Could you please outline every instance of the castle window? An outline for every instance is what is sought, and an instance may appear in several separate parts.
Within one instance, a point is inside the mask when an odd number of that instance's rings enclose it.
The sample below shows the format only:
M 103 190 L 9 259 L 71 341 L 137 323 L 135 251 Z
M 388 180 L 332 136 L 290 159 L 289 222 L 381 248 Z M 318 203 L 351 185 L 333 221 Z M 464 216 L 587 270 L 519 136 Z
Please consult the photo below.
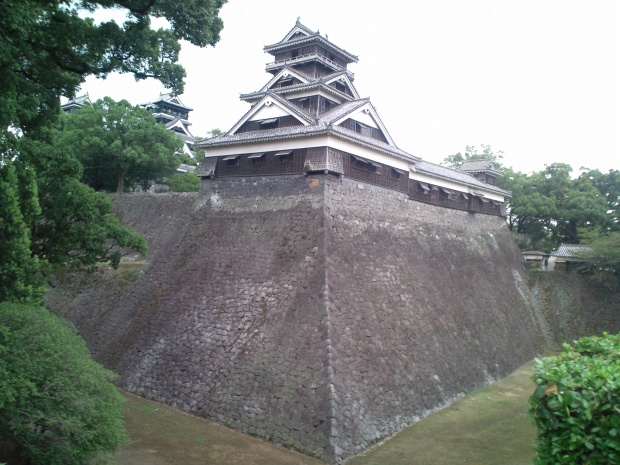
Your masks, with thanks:
M 291 58 L 293 58 L 293 59 L 298 57 L 299 55 L 299 50 L 292 50 L 291 53 Z
M 222 160 L 225 161 L 227 166 L 238 166 L 239 164 L 239 155 L 234 155 L 232 156 L 228 156 L 223 158 Z
M 427 183 L 419 182 L 418 183 L 419 188 L 418 191 L 424 194 L 430 194 L 430 188 Z
M 336 82 L 335 85 L 336 89 L 344 93 L 346 92 L 346 87 L 343 83 L 339 82 Z
M 280 81 L 280 87 L 285 87 L 293 85 L 293 78 L 285 78 Z
M 462 197 L 466 200 L 470 199 L 469 198 L 469 196 L 465 193 L 461 193 Z
M 278 126 L 279 118 L 270 118 L 272 119 L 267 119 L 260 122 L 260 129 L 263 130 L 277 128 Z
M 248 156 L 247 158 L 251 160 L 253 165 L 264 164 L 266 163 L 266 158 L 265 153 L 256 153 Z
M 279 162 L 282 163 L 288 163 L 293 161 L 293 153 L 292 149 L 287 151 L 281 151 L 274 154 L 274 156 L 278 157 Z
M 380 166 L 371 162 L 355 156 L 351 155 L 350 163 L 352 167 L 365 171 L 373 173 L 378 173 Z
M 393 180 L 400 180 L 401 176 L 401 173 L 393 168 L 390 171 L 390 178 Z
M 361 134 L 364 136 L 370 136 L 371 132 L 370 127 L 357 121 L 355 121 L 355 130 L 356 132 Z
M 443 198 L 452 199 L 454 194 L 454 192 L 448 189 L 442 187 L 440 188 L 441 192 L 441 195 Z
M 325 111 L 327 111 L 331 109 L 333 107 L 337 105 L 336 103 L 331 101 L 327 99 L 325 99 Z

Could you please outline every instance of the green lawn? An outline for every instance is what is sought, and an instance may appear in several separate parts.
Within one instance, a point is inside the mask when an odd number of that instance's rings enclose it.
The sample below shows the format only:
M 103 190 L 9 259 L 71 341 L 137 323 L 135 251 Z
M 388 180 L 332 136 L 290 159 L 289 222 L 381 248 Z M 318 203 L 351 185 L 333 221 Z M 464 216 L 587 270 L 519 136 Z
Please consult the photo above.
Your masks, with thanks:
M 535 429 L 527 413 L 527 401 L 535 386 L 530 379 L 533 372 L 533 363 L 529 363 L 498 383 L 467 395 L 447 408 L 424 419 L 367 452 L 347 461 L 347 465 L 449 465 L 460 464 L 483 465 L 531 465 L 534 457 L 533 445 Z M 321 465 L 320 461 L 287 450 L 207 421 L 184 414 L 168 407 L 127 394 L 128 403 L 125 416 L 131 442 L 116 453 L 117 465 L 238 465 Z

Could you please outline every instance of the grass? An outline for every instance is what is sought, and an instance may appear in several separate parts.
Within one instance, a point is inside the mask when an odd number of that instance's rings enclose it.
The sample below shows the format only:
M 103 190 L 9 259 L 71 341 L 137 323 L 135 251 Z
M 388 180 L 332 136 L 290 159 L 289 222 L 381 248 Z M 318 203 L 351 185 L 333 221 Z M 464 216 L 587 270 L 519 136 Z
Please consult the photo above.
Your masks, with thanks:
M 144 268 L 149 264 L 145 261 L 121 261 L 118 268 L 114 271 L 116 275 L 125 281 L 129 282 L 133 282 Z
M 347 461 L 346 465 L 531 465 L 535 454 L 532 447 L 535 436 L 535 428 L 527 413 L 527 401 L 535 387 L 530 378 L 533 373 L 533 362 L 520 368 L 507 378 L 494 385 L 472 392 L 445 409 L 431 415 L 370 450 Z M 319 465 L 324 463 L 207 421 L 190 416 L 165 406 L 126 394 L 128 400 L 125 418 L 131 442 L 116 453 L 117 465 L 204 465 L 208 464 L 221 465 L 246 464 L 251 465 Z

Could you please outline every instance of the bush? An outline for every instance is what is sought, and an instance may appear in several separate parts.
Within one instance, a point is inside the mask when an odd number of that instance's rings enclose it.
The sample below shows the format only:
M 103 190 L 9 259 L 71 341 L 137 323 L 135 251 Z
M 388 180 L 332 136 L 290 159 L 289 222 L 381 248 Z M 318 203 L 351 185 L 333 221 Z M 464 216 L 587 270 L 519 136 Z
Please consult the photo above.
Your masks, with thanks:
M 603 337 L 582 338 L 572 347 L 564 343 L 562 355 L 536 360 L 534 380 L 537 387 L 529 402 L 530 413 L 533 417 L 537 428 L 536 465 L 577 464 L 601 465 L 620 464 L 620 335 L 610 335 L 605 333 Z
M 13 451 L 14 457 L 0 457 L 13 463 L 17 460 L 34 465 L 73 465 L 105 462 L 109 456 L 126 438 L 122 417 L 124 399 L 110 382 L 113 374 L 93 361 L 85 344 L 70 324 L 41 307 L 7 303 L 0 303 L 0 451 Z
M 185 173 L 177 173 L 169 177 L 166 183 L 169 187 L 171 192 L 198 192 L 201 184 L 201 180 L 195 173 L 191 172 L 187 172 Z

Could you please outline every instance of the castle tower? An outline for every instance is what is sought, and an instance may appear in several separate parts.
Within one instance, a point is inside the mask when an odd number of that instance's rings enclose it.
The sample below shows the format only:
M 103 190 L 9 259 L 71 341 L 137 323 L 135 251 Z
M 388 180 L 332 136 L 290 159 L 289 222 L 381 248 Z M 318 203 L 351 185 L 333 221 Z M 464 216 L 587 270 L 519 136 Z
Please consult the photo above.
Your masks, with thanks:
M 152 102 L 139 105 L 152 112 L 157 122 L 165 125 L 166 128 L 172 130 L 182 138 L 184 142 L 184 153 L 194 159 L 193 147 L 194 137 L 190 131 L 189 112 L 194 110 L 183 104 L 178 96 L 173 96 L 169 93 L 160 93 L 159 97 Z
M 229 131 L 219 136 L 199 142 L 196 147 L 204 150 L 205 159 L 197 174 L 204 179 L 223 177 L 278 175 L 300 173 L 329 173 L 406 193 L 413 200 L 455 209 L 501 216 L 505 214 L 504 199 L 509 193 L 469 172 L 454 170 L 427 162 L 397 147 L 369 98 L 361 98 L 354 84 L 354 74 L 346 68 L 359 60 L 356 56 L 332 43 L 327 38 L 298 22 L 279 42 L 264 47 L 264 51 L 273 56 L 274 60 L 266 65 L 266 71 L 273 76 L 260 90 L 239 96 L 252 107 Z

